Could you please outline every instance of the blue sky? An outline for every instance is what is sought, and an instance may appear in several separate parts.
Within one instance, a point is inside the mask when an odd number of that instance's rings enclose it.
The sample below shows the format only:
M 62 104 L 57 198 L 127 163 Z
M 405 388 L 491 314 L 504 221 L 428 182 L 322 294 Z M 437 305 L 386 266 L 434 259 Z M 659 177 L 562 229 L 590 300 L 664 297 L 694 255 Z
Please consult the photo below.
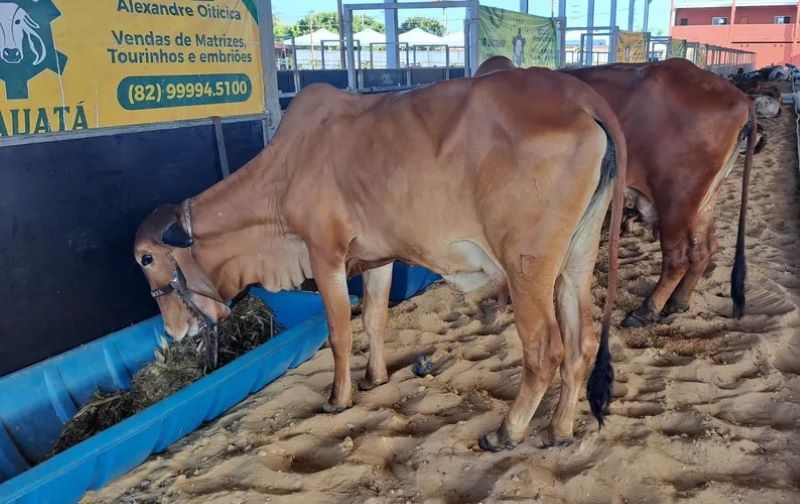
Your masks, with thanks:
M 337 0 L 272 0 L 273 14 L 286 21 L 293 22 L 311 12 L 336 11 Z M 447 9 L 446 15 L 443 9 L 426 9 L 424 10 L 400 10 L 400 21 L 409 16 L 423 15 L 444 21 L 446 18 L 449 31 L 463 31 L 464 9 Z M 668 32 L 670 0 L 652 0 L 649 23 L 651 32 L 662 31 L 665 36 Z M 587 0 L 567 0 L 568 26 L 586 26 Z M 557 10 L 558 0 L 529 0 L 529 7 L 532 14 L 550 16 L 551 8 Z M 595 26 L 608 25 L 610 10 L 610 0 L 595 0 Z M 617 24 L 623 29 L 627 28 L 629 0 L 618 0 Z M 519 9 L 519 0 L 481 0 L 481 4 L 515 10 Z M 636 0 L 634 30 L 641 30 L 644 0 Z M 379 0 L 343 0 L 347 3 L 383 3 Z M 374 11 L 368 14 L 381 20 L 383 16 L 382 11 Z

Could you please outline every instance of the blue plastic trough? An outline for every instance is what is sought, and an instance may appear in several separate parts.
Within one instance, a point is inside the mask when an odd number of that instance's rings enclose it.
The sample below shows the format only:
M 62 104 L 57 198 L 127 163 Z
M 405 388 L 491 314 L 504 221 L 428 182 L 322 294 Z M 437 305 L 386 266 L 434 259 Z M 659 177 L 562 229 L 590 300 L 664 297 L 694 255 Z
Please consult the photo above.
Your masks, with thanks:
M 393 279 L 390 294 L 390 300 L 396 302 L 402 301 L 407 299 L 422 291 L 440 279 L 441 277 L 427 269 L 419 266 L 414 266 L 399 262 L 395 262 L 393 269 Z M 355 296 L 363 297 L 363 281 L 361 275 L 349 281 L 348 284 L 350 293 Z
M 135 467 L 152 454 L 162 451 L 174 442 L 195 430 L 202 422 L 214 419 L 245 398 L 313 356 L 327 338 L 328 330 L 321 298 L 316 294 L 301 292 L 269 293 L 261 289 L 252 289 L 251 293 L 259 296 L 272 308 L 278 321 L 288 329 L 266 343 L 153 406 L 33 467 L 30 462 L 42 459 L 52 448 L 65 423 L 92 398 L 96 390 L 107 392 L 129 387 L 133 374 L 153 358 L 163 331 L 161 316 L 155 317 L 4 377 L 0 379 L 0 504 L 23 503 L 76 503 L 88 490 L 96 490 Z M 424 268 L 395 263 L 391 300 L 402 301 L 420 292 L 440 278 Z M 364 290 L 360 279 L 350 281 L 351 293 L 360 296 Z
M 155 317 L 0 379 L 0 483 L 0 503 L 75 503 L 89 490 L 97 489 L 143 462 L 150 455 L 164 450 L 172 443 L 196 429 L 202 422 L 212 420 L 245 398 L 311 357 L 325 341 L 328 331 L 321 298 L 317 294 L 298 292 L 268 293 L 260 289 L 252 289 L 252 293 L 258 295 L 274 310 L 277 319 L 287 330 L 233 362 L 206 376 L 172 396 L 32 468 L 28 461 L 39 460 L 50 451 L 63 426 L 93 395 L 96 389 L 110 391 L 129 387 L 132 375 L 154 357 L 163 327 L 161 317 Z

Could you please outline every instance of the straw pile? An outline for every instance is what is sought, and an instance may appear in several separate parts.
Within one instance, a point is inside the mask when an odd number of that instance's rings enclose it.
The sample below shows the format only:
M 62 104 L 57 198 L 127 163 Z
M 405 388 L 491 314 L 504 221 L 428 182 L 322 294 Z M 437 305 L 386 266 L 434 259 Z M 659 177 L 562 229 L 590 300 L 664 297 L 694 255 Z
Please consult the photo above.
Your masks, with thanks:
M 235 304 L 229 317 L 218 325 L 216 334 L 211 330 L 170 345 L 163 338 L 161 347 L 155 351 L 156 359 L 134 374 L 131 390 L 108 393 L 97 392 L 94 399 L 82 408 L 65 426 L 48 458 L 137 413 L 182 389 L 215 369 L 230 362 L 267 341 L 283 329 L 276 321 L 272 312 L 258 297 L 248 295 Z

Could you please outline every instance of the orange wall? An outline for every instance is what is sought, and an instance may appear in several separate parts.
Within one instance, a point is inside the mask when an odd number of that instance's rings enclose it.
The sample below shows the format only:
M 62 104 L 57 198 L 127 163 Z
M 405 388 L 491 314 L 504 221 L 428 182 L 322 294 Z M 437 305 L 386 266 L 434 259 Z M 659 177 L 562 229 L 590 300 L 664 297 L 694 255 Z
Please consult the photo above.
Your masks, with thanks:
M 737 7 L 736 12 L 736 23 L 741 25 L 744 21 L 743 18 L 747 18 L 747 23 L 752 24 L 774 24 L 774 18 L 777 16 L 789 16 L 792 23 L 795 22 L 796 6 L 776 6 L 774 7 Z
M 745 17 L 748 24 L 774 24 L 774 20 L 775 16 L 789 16 L 791 22 L 795 22 L 796 6 L 784 6 L 746 7 L 737 7 L 735 16 L 736 24 L 742 24 Z M 684 18 L 688 20 L 689 25 L 710 25 L 713 17 L 728 17 L 730 22 L 731 9 L 727 7 L 721 7 L 717 8 L 676 8 L 675 25 L 679 25 L 680 19 Z
M 784 25 L 774 24 L 774 16 L 790 16 L 792 22 L 795 22 L 796 6 L 780 6 L 778 7 L 742 7 L 736 9 L 736 21 L 740 22 L 742 17 L 747 17 L 747 24 L 719 25 L 710 25 L 713 16 L 730 16 L 730 8 L 676 9 L 675 24 L 670 31 L 671 36 L 689 41 L 743 49 L 757 53 L 757 67 L 796 61 L 800 58 L 800 43 L 796 44 L 795 54 L 792 54 L 792 40 L 795 24 Z M 680 18 L 689 18 L 689 26 L 679 26 Z

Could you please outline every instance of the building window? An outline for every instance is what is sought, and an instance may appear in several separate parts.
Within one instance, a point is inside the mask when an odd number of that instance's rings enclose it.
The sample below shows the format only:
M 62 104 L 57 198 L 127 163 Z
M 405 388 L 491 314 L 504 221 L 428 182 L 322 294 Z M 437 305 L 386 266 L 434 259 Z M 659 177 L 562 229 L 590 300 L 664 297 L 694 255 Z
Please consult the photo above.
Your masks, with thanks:
M 774 21 L 775 24 L 791 24 L 790 16 L 775 16 Z
M 679 25 L 681 26 L 685 26 L 689 25 L 689 21 L 688 18 L 681 18 L 679 21 Z
M 728 17 L 712 17 L 712 25 L 727 25 L 728 23 Z

